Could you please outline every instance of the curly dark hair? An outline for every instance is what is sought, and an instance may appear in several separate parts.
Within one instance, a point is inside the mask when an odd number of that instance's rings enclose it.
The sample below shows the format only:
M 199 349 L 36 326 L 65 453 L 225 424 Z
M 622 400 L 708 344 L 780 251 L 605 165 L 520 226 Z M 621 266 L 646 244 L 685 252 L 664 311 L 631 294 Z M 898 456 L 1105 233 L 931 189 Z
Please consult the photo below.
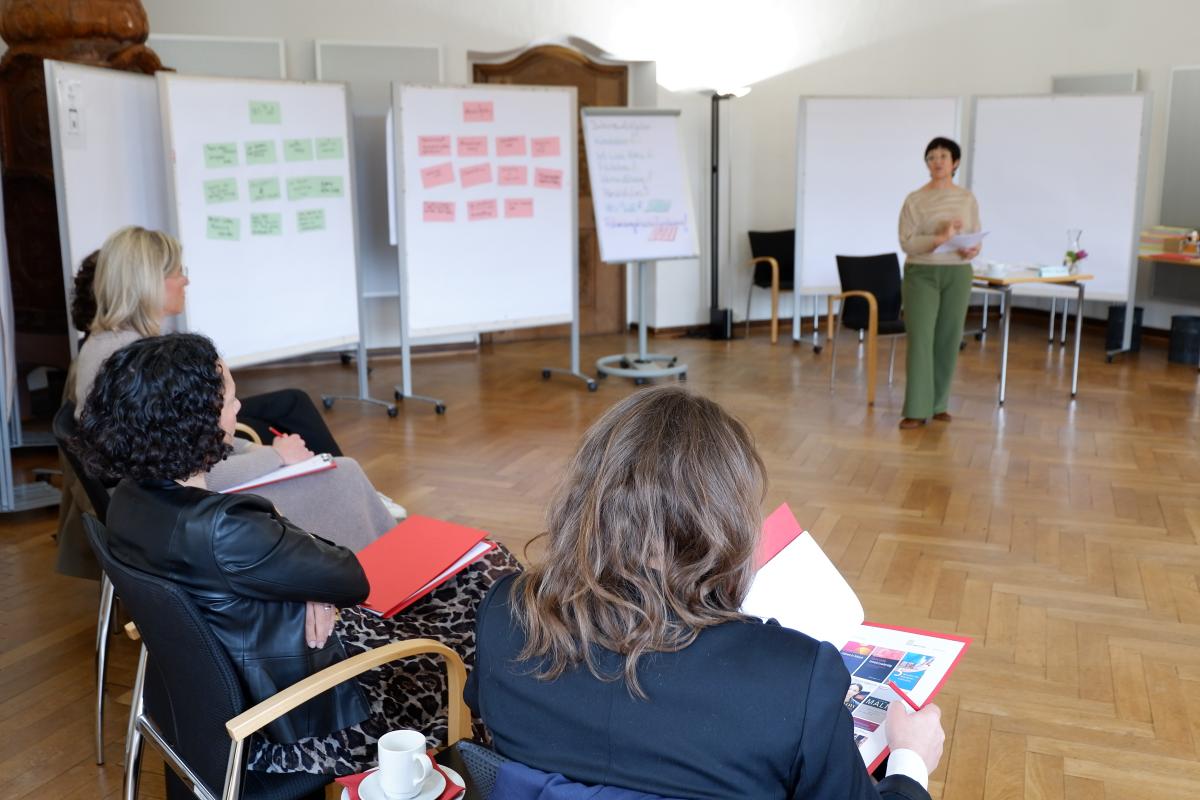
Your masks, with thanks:
M 86 471 L 100 480 L 113 481 L 128 477 L 137 480 L 176 480 L 207 471 L 231 451 L 219 424 L 224 400 L 224 381 L 215 346 L 209 338 L 195 334 L 170 334 L 140 339 L 117 351 L 104 362 L 83 408 L 72 447 L 78 453 Z
M 85 334 L 89 332 L 97 310 L 93 287 L 94 278 L 100 251 L 96 249 L 82 260 L 74 278 L 71 300 L 70 312 L 72 323 L 77 330 Z

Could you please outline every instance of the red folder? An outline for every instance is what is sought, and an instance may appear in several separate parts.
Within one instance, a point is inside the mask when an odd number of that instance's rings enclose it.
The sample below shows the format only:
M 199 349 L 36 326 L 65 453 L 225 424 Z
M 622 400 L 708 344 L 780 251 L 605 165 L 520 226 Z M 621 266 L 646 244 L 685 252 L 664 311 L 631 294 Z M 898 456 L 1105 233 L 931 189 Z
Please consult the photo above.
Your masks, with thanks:
M 486 532 L 439 520 L 413 515 L 358 552 L 358 557 L 372 589 L 362 607 L 385 617 L 393 616 L 431 592 L 486 553 L 495 548 L 495 543 L 485 542 Z
M 784 503 L 764 520 L 762 533 L 756 558 L 755 569 L 759 569 L 782 550 L 804 531 L 796 519 L 787 504 Z

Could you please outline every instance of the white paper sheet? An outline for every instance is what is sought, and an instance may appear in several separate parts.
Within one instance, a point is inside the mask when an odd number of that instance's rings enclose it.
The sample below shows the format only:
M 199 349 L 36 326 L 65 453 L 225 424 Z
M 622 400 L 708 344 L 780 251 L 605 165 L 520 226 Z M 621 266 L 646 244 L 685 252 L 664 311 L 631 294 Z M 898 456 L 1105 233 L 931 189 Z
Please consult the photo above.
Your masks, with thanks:
M 986 231 L 981 231 L 974 233 L 961 233 L 953 236 L 945 242 L 937 247 L 932 252 L 935 254 L 941 254 L 948 253 L 963 249 L 968 249 L 981 244 L 983 239 L 990 233 Z

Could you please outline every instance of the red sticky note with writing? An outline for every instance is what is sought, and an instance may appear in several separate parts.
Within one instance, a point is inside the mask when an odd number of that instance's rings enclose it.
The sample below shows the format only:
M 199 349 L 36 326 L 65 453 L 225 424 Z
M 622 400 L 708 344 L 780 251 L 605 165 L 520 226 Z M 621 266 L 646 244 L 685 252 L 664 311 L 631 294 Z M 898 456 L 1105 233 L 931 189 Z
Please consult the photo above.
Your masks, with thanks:
M 526 166 L 500 166 L 498 169 L 499 178 L 498 183 L 503 186 L 527 185 L 528 179 L 528 171 Z
M 474 221 L 496 219 L 498 216 L 497 200 L 493 199 L 477 200 L 468 201 L 467 205 L 468 209 L 468 221 Z
M 454 172 L 452 164 L 448 162 L 421 169 L 420 174 L 423 187 L 426 189 L 454 182 Z
M 505 212 L 505 218 L 529 218 L 533 217 L 533 202 L 532 198 L 506 198 L 504 202 Z
M 534 186 L 539 188 L 554 189 L 562 189 L 562 170 L 542 168 L 536 168 L 534 175 Z
M 490 183 L 493 181 L 491 165 L 487 163 L 460 168 L 460 177 L 461 185 L 466 188 L 486 183 Z
M 468 136 L 457 138 L 457 155 L 460 157 L 486 157 L 488 154 L 488 140 L 486 136 Z
M 545 157 L 558 156 L 561 154 L 560 139 L 557 135 L 550 137 L 534 137 L 531 141 L 531 148 L 533 157 Z
M 450 145 L 451 137 L 447 135 L 443 136 L 418 136 L 418 152 L 419 156 L 451 156 L 451 149 Z
M 498 156 L 522 156 L 526 155 L 526 136 L 496 136 L 496 150 Z
M 490 122 L 494 121 L 494 106 L 492 101 L 463 101 L 463 122 Z
M 446 201 L 425 201 L 423 204 L 423 222 L 453 222 L 455 219 L 455 203 Z

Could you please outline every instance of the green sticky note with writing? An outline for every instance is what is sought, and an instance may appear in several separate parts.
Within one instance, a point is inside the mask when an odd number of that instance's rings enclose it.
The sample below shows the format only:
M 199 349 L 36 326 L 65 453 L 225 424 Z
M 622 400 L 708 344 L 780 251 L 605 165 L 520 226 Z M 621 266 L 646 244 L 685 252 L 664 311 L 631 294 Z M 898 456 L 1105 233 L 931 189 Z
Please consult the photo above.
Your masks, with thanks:
M 308 232 L 325 230 L 326 226 L 325 213 L 324 209 L 310 209 L 297 211 L 297 227 L 300 232 Z
M 342 137 L 320 137 L 315 140 L 316 144 L 316 158 L 322 160 L 331 160 L 342 159 L 344 156 L 344 145 Z
M 237 166 L 238 160 L 236 142 L 216 143 L 204 144 L 205 167 L 213 168 Z
M 652 213 L 664 213 L 670 211 L 671 201 L 667 199 L 650 199 L 645 202 L 644 211 Z
M 211 204 L 237 201 L 238 197 L 236 178 L 224 178 L 204 181 L 203 185 L 206 203 Z
M 319 183 L 318 179 L 311 177 L 296 177 L 287 179 L 287 196 L 290 201 L 300 200 L 312 198 L 318 196 L 319 190 Z
M 281 124 L 281 108 L 279 102 L 273 101 L 253 101 L 249 101 L 250 120 L 252 124 L 272 124 L 276 125 Z
M 236 241 L 240 239 L 240 220 L 236 218 L 215 216 L 207 216 L 207 238 L 215 240 Z
M 250 218 L 251 236 L 271 235 L 275 236 L 282 235 L 282 215 L 279 213 L 251 213 Z
M 339 198 L 343 196 L 343 178 L 340 176 L 317 177 L 314 179 L 317 184 L 317 196 L 324 198 Z
M 247 165 L 254 165 L 273 164 L 277 162 L 275 142 L 271 140 L 265 140 L 261 141 L 252 141 L 244 143 L 245 156 Z
M 285 139 L 283 143 L 284 154 L 286 162 L 309 161 L 313 160 L 313 144 L 312 139 Z
M 266 178 L 250 179 L 248 183 L 249 189 L 249 197 L 251 202 L 256 202 L 270 200 L 278 200 L 281 195 L 280 183 L 278 177 L 270 177 Z

